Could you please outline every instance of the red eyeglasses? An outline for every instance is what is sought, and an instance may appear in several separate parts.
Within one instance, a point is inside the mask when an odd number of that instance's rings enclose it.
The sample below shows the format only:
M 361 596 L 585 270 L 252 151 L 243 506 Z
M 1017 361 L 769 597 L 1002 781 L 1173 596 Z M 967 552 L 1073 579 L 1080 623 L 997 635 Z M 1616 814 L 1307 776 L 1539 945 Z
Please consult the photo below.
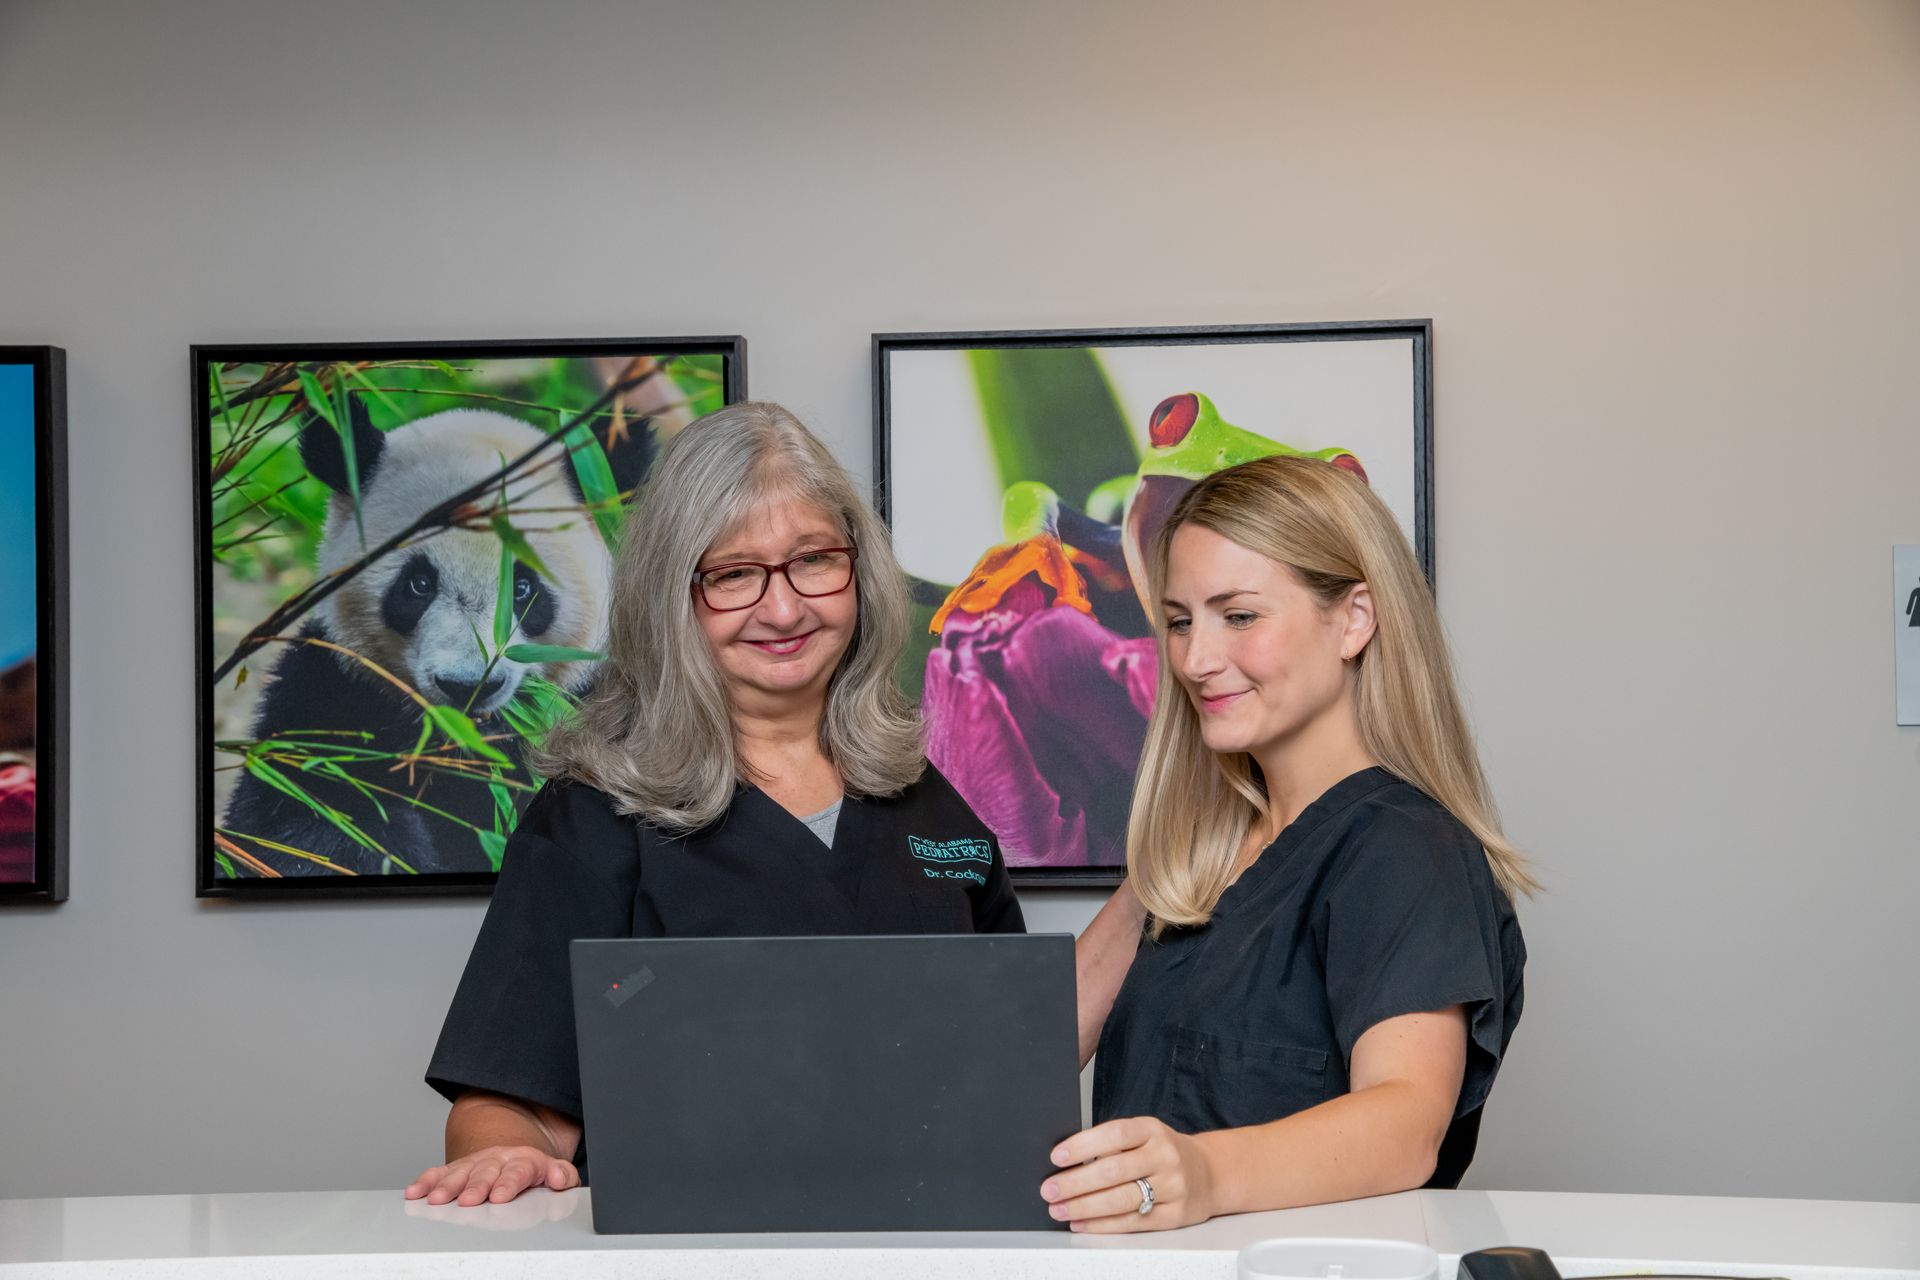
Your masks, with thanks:
M 852 546 L 811 549 L 776 565 L 742 560 L 694 570 L 691 580 L 709 609 L 717 612 L 734 611 L 753 607 L 763 598 L 774 573 L 781 573 L 795 593 L 808 599 L 829 596 L 846 590 L 852 583 L 857 549 Z

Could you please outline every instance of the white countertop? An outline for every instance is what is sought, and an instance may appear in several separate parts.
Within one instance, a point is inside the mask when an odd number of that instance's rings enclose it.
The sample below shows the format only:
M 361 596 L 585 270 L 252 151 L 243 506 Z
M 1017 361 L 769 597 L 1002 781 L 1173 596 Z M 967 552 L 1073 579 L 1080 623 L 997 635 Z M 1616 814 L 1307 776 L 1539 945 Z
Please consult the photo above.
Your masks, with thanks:
M 1239 1250 L 1262 1239 L 1315 1236 L 1377 1238 L 1430 1244 L 1441 1256 L 1444 1278 L 1463 1252 L 1501 1244 L 1534 1245 L 1551 1253 L 1566 1277 L 1658 1269 L 1814 1280 L 1920 1280 L 1920 1204 L 1506 1192 L 1415 1192 L 1335 1205 L 1222 1218 L 1198 1227 L 1124 1237 L 1091 1237 L 1061 1232 L 698 1236 L 598 1236 L 591 1230 L 589 1191 L 532 1192 L 507 1205 L 429 1207 L 385 1190 L 330 1193 L 257 1193 L 0 1201 L 0 1280 L 74 1276 L 185 1277 L 523 1276 L 551 1271 L 571 1277 L 856 1277 L 860 1276 L 1233 1277 Z

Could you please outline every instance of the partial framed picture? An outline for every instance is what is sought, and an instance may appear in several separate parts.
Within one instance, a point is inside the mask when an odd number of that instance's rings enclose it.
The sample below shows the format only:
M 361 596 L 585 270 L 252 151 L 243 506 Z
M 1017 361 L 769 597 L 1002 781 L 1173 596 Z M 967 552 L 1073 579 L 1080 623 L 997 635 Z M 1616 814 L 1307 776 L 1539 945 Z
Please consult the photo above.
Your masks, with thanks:
M 0 901 L 62 902 L 68 894 L 68 760 L 65 736 L 68 719 L 65 382 L 65 354 L 60 348 L 0 346 L 0 600 L 7 602 L 0 610 Z
M 1114 884 L 1123 875 L 1128 811 L 1159 665 L 1146 611 L 1144 553 L 1178 496 L 1200 477 L 1237 462 L 1273 454 L 1309 454 L 1362 475 L 1395 513 L 1432 581 L 1431 324 L 1418 321 L 1124 330 L 875 334 L 876 485 L 902 563 L 915 583 L 916 640 L 897 675 L 927 719 L 930 757 L 995 832 L 1017 883 Z
M 612 556 L 629 500 L 663 441 L 698 416 L 745 396 L 745 340 L 735 337 L 524 342 L 203 346 L 193 349 L 193 399 L 199 454 L 201 769 L 200 896 L 489 890 L 517 816 L 539 784 L 526 753 L 592 684 L 605 647 Z

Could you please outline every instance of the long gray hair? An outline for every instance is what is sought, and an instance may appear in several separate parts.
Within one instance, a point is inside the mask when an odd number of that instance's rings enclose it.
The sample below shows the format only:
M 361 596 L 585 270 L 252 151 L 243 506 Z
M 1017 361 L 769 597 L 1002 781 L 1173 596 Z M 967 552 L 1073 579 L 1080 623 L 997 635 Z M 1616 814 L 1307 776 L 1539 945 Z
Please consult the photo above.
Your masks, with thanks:
M 819 734 L 849 796 L 895 795 L 920 777 L 926 766 L 918 718 L 893 682 L 894 668 L 905 648 L 911 623 L 906 580 L 891 549 L 889 533 L 832 454 L 794 415 L 775 403 L 749 402 L 726 407 L 689 424 L 666 445 L 634 503 L 614 562 L 609 654 L 576 715 L 554 730 L 529 760 L 538 773 L 594 785 L 614 798 L 618 809 L 669 829 L 696 830 L 720 818 L 749 774 L 738 749 L 727 689 L 694 613 L 692 577 L 700 559 L 712 545 L 772 498 L 793 497 L 821 509 L 856 548 L 857 626 L 828 688 Z

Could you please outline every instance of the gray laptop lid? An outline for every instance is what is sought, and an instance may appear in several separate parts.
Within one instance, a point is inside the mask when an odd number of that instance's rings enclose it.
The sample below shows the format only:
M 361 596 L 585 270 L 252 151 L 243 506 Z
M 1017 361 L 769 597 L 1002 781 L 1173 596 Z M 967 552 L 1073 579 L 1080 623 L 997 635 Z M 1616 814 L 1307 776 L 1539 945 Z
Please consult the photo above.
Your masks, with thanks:
M 596 1231 L 631 1233 L 1062 1229 L 1038 1194 L 1053 1146 L 1080 1128 L 1073 941 L 1067 934 L 963 936 L 588 940 L 572 942 L 575 1012 Z

